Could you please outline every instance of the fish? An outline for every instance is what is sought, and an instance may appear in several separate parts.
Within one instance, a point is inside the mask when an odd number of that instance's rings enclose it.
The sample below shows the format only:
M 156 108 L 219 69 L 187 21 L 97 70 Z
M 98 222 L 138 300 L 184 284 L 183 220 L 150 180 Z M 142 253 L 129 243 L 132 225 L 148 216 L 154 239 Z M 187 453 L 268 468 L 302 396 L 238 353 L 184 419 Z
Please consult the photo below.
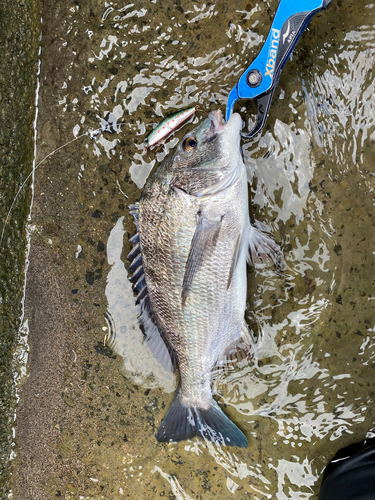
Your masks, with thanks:
M 146 149 L 150 149 L 166 139 L 173 133 L 177 130 L 199 110 L 199 106 L 195 105 L 186 109 L 178 111 L 170 115 L 160 122 L 148 135 L 144 141 L 144 145 Z
M 246 262 L 262 266 L 278 262 L 281 248 L 267 235 L 250 224 L 247 175 L 240 146 L 241 116 L 234 112 L 226 124 L 220 110 L 214 110 L 197 128 L 185 135 L 175 151 L 156 168 L 146 183 L 139 202 L 130 207 L 138 232 L 131 240 L 133 248 L 128 257 L 131 263 L 129 268 L 139 310 L 140 323 L 148 345 L 158 359 L 171 370 L 178 367 L 180 378 L 174 397 L 155 436 L 158 442 L 179 441 L 198 436 L 223 445 L 242 447 L 249 446 L 245 434 L 227 417 L 213 397 L 211 387 L 215 369 L 237 359 L 245 359 L 251 349 L 251 336 L 245 321 L 247 283 Z

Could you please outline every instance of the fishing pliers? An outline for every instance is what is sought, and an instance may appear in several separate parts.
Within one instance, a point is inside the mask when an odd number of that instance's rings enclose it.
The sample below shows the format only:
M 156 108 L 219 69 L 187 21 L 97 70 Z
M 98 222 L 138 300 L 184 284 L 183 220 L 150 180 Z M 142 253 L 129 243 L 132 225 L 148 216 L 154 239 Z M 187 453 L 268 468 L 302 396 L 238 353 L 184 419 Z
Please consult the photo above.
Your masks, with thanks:
M 242 99 L 255 99 L 258 108 L 256 120 L 252 129 L 247 133 L 241 133 L 244 137 L 249 138 L 254 137 L 263 127 L 266 121 L 273 94 L 279 78 L 281 71 L 305 28 L 314 15 L 327 7 L 334 0 L 280 0 L 271 28 L 264 45 L 256 58 L 244 72 L 236 85 L 229 93 L 226 110 L 226 120 L 228 120 L 233 111 L 235 102 Z

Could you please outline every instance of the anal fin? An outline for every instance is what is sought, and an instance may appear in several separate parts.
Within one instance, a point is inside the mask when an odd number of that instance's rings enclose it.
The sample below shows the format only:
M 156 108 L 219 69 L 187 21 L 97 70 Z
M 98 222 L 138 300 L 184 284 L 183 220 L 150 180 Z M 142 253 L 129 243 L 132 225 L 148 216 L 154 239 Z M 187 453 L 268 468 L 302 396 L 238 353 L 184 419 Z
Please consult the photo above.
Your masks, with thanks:
M 251 333 L 248 328 L 248 327 L 244 320 L 241 330 L 240 335 L 227 346 L 219 358 L 215 368 L 217 370 L 231 371 L 236 368 L 241 368 L 249 363 L 253 355 L 253 347 L 254 341 Z

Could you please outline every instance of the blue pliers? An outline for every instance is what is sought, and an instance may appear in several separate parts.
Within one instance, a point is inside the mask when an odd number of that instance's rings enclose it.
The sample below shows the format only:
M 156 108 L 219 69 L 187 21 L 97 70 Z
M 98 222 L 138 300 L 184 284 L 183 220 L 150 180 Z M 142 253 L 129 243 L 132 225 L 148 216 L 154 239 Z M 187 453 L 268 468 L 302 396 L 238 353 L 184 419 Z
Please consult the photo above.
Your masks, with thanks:
M 271 28 L 264 45 L 256 58 L 241 76 L 237 84 L 231 91 L 228 97 L 226 113 L 227 122 L 233 111 L 235 102 L 242 99 L 253 99 L 257 101 L 258 110 L 256 121 L 252 129 L 247 133 L 242 133 L 243 137 L 250 138 L 255 136 L 263 127 L 266 121 L 273 94 L 279 78 L 281 71 L 305 28 L 314 15 L 327 7 L 334 0 L 280 0 Z

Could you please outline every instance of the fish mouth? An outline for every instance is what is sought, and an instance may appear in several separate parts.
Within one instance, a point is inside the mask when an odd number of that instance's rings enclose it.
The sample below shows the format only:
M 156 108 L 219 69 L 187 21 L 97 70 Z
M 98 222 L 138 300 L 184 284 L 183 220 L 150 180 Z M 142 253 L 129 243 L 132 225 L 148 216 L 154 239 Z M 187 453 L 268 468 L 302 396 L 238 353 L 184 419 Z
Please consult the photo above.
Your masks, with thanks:
M 229 118 L 228 122 L 225 122 L 222 112 L 220 109 L 209 112 L 208 116 L 211 121 L 210 131 L 212 135 L 222 132 L 222 131 L 234 128 L 234 129 L 238 129 L 238 134 L 241 131 L 243 124 L 241 116 L 237 113 L 233 113 Z
M 209 117 L 211 121 L 211 127 L 215 129 L 217 129 L 224 126 L 225 125 L 225 121 L 223 117 L 222 111 L 219 109 L 217 110 L 215 110 L 209 113 Z

